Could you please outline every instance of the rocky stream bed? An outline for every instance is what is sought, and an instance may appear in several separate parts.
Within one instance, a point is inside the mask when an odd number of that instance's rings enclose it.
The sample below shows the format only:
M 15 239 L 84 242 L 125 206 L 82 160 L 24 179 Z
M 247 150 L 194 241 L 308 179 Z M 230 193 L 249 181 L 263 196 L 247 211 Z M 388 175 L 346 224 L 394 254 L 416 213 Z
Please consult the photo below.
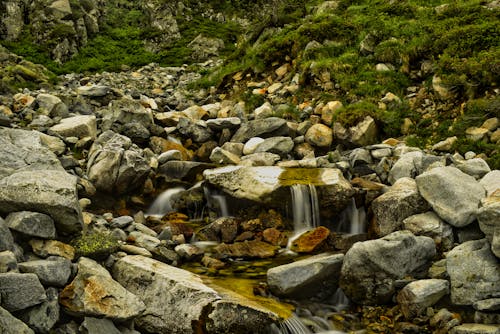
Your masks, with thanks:
M 500 170 L 491 170 L 483 158 L 470 151 L 464 156 L 450 151 L 445 141 L 428 151 L 405 145 L 402 140 L 377 138 L 377 125 L 369 116 L 349 130 L 331 122 L 339 101 L 304 110 L 300 121 L 284 118 L 279 106 L 268 102 L 248 113 L 242 103 L 211 91 L 188 89 L 188 84 L 200 76 L 183 67 L 165 68 L 152 64 L 138 70 L 92 75 L 66 75 L 58 86 L 50 90 L 28 91 L 0 96 L 0 333 L 35 333 L 332 333 L 336 331 L 362 333 L 500 333 Z M 299 85 L 292 81 L 264 87 L 257 82 L 255 94 L 278 94 Z M 490 134 L 498 128 L 499 119 L 490 119 L 483 129 Z M 152 202 L 163 193 L 159 204 L 153 210 Z

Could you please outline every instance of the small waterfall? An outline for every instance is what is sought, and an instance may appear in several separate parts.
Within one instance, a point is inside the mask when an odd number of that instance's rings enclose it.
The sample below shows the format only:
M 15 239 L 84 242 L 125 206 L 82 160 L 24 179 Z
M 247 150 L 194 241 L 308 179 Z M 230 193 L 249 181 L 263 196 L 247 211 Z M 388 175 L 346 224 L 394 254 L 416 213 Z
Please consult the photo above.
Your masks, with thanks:
M 225 195 L 221 194 L 209 189 L 206 185 L 203 189 L 206 201 L 207 201 L 207 206 L 217 211 L 218 211 L 218 217 L 229 217 L 230 215 L 229 208 L 227 203 L 227 199 Z
M 306 185 L 302 184 L 296 184 L 291 187 L 292 204 L 294 228 L 294 235 L 310 229 L 320 226 L 319 202 L 315 186 L 311 184 Z
M 168 189 L 161 193 L 155 200 L 146 213 L 146 215 L 163 217 L 164 215 L 173 210 L 171 200 L 173 196 L 185 190 L 184 188 L 180 187 L 176 187 L 174 188 Z
M 299 317 L 294 314 L 293 315 L 279 324 L 279 328 L 278 333 L 281 334 L 312 334 L 312 333 L 302 322 Z
M 357 208 L 354 197 L 348 206 L 344 210 L 341 214 L 340 222 L 337 228 L 337 232 L 342 232 L 352 234 L 360 234 L 366 232 L 366 213 L 364 207 Z
M 331 302 L 333 306 L 334 304 L 336 311 L 341 311 L 347 309 L 349 306 L 350 302 L 348 298 L 344 293 L 341 288 L 338 288 L 333 296 Z

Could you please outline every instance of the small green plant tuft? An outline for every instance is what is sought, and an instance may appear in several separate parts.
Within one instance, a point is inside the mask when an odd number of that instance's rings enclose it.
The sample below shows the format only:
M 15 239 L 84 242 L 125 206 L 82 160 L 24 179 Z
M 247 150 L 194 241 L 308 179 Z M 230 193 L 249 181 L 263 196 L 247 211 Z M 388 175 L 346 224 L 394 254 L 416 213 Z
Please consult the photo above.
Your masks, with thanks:
M 77 239 L 73 240 L 72 244 L 75 249 L 77 257 L 88 257 L 97 260 L 104 260 L 111 254 L 117 250 L 119 246 L 117 239 L 113 237 L 108 233 L 98 232 L 91 232 L 89 233 L 85 233 Z

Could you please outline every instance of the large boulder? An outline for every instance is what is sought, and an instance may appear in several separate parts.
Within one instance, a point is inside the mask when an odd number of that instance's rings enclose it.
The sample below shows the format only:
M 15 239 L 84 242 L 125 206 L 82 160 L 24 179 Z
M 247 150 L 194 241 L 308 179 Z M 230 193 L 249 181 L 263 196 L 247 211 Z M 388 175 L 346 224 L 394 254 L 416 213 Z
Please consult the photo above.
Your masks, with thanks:
M 409 216 L 427 211 L 429 207 L 428 203 L 419 194 L 415 180 L 405 177 L 397 180 L 391 188 L 385 193 L 375 199 L 372 203 L 372 208 L 374 215 L 374 228 L 378 236 L 384 236 L 397 230 L 401 227 L 403 220 Z
M 259 137 L 266 138 L 274 136 L 288 135 L 288 129 L 286 120 L 276 117 L 270 117 L 268 118 L 251 121 L 241 124 L 240 128 L 236 132 L 231 139 L 232 142 L 239 142 L 243 143 L 253 137 Z
M 0 179 L 15 173 L 24 171 L 45 170 L 55 170 L 62 171 L 64 170 L 56 155 L 47 147 L 43 143 L 39 132 L 33 131 L 28 131 L 16 129 L 0 128 Z
M 268 333 L 268 326 L 277 321 L 277 316 L 268 310 L 245 302 L 242 297 L 227 297 L 203 283 L 200 277 L 187 271 L 141 256 L 127 256 L 117 261 L 113 268 L 113 277 L 130 291 L 139 296 L 146 306 L 145 312 L 135 320 L 137 327 L 145 332 L 160 333 L 185 334 L 202 332 L 213 333 Z
M 78 273 L 72 282 L 64 288 L 60 295 L 60 304 L 64 307 L 67 312 L 81 316 L 87 316 L 104 317 L 120 321 L 131 319 L 139 315 L 144 311 L 145 307 L 144 303 L 135 295 L 127 290 L 111 277 L 110 273 L 103 267 L 93 260 L 82 257 L 78 263 Z
M 475 178 L 466 174 L 454 167 L 437 167 L 416 177 L 417 186 L 420 193 L 429 203 L 436 213 L 444 220 L 455 227 L 463 227 L 473 222 L 476 218 L 476 213 L 479 207 L 480 202 L 485 196 L 485 189 Z
M 451 300 L 454 304 L 461 305 L 471 305 L 477 301 L 494 297 L 498 297 L 500 289 L 500 264 L 498 260 L 491 251 L 490 245 L 486 239 L 480 239 L 466 242 L 452 249 L 446 256 L 447 271 L 450 278 L 451 286 Z
M 341 170 L 330 168 L 319 168 L 315 169 L 299 168 L 287 168 L 275 166 L 260 166 L 256 167 L 236 166 L 228 166 L 214 169 L 206 170 L 203 174 L 209 184 L 236 198 L 248 200 L 259 203 L 266 203 L 280 205 L 284 202 L 289 200 L 291 195 L 290 186 L 298 184 L 306 186 L 310 185 L 315 187 L 323 216 L 332 217 L 340 212 L 347 205 L 354 194 L 354 190 L 350 184 L 343 176 Z
M 26 210 L 40 212 L 48 215 L 54 220 L 58 234 L 70 234 L 79 232 L 82 228 L 82 217 L 77 192 L 77 178 L 63 171 L 53 170 L 36 170 L 34 171 L 24 171 L 13 174 L 0 180 L 0 213 L 7 214 L 13 212 L 22 211 Z
M 338 287 L 338 281 L 343 260 L 344 254 L 321 254 L 269 269 L 267 273 L 267 282 L 272 293 L 278 296 L 299 299 L 310 298 L 319 294 L 323 297 L 328 297 L 334 294 Z
M 390 301 L 396 290 L 395 281 L 408 276 L 419 277 L 425 275 L 427 269 L 436 253 L 434 241 L 430 237 L 421 236 L 415 237 L 410 231 L 398 231 L 379 239 L 355 243 L 345 255 L 341 273 L 340 286 L 346 295 L 354 302 L 365 305 L 386 303 Z
M 122 194 L 135 190 L 142 186 L 150 171 L 150 167 L 143 155 L 142 150 L 138 147 L 128 138 L 111 131 L 106 131 L 100 135 L 91 148 L 87 165 L 87 172 L 89 179 L 93 182 L 97 189 L 104 192 Z

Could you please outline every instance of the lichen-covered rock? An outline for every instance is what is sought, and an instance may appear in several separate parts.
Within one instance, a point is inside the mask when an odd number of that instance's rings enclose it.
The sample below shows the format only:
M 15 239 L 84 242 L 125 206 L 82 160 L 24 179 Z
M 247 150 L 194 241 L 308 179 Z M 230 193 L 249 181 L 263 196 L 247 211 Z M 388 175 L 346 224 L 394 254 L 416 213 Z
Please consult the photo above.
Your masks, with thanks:
M 365 305 L 379 304 L 389 302 L 396 290 L 395 281 L 407 276 L 420 277 L 425 273 L 436 253 L 434 241 L 430 237 L 421 236 L 415 237 L 410 231 L 398 231 L 379 239 L 355 243 L 345 255 L 341 273 L 340 286 L 346 295 L 355 302 Z
M 397 300 L 405 317 L 410 320 L 424 313 L 427 308 L 433 305 L 443 297 L 449 293 L 449 283 L 447 280 L 439 279 L 426 279 L 422 280 L 418 280 L 410 283 L 403 288 L 397 295 Z
M 26 274 L 10 272 L 0 274 L 0 284 L 1 306 L 10 312 L 14 311 L 23 310 L 27 308 L 41 303 L 47 299 L 45 291 L 38 278 L 35 274 L 28 273 Z

